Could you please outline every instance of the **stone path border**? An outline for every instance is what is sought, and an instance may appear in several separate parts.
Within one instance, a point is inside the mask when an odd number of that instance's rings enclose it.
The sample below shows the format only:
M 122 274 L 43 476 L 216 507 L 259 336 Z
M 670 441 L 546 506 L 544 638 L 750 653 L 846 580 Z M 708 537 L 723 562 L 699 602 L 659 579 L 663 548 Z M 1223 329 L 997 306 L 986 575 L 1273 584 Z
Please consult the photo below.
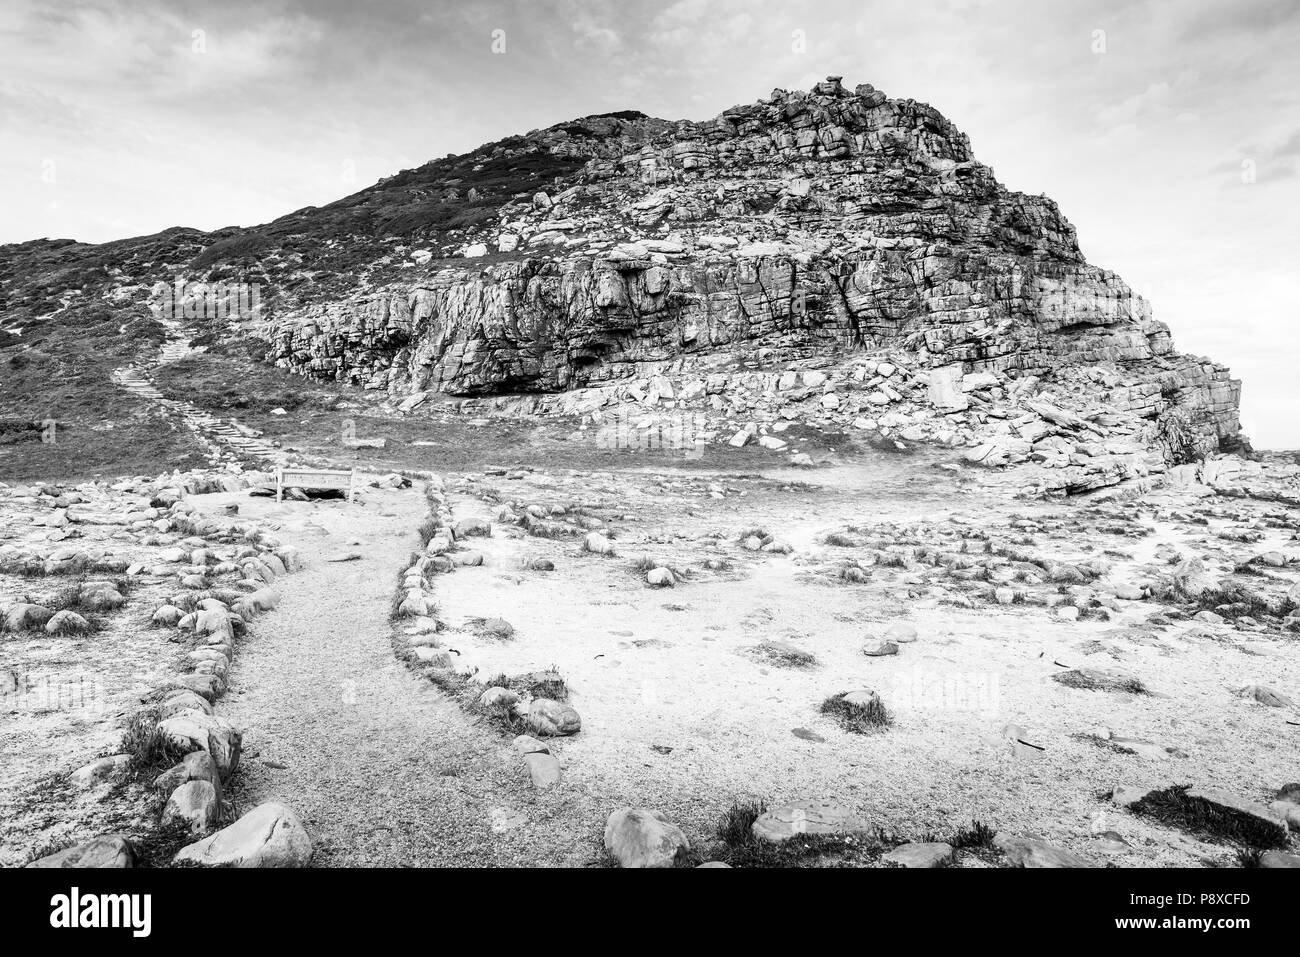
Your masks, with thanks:
M 488 687 L 474 677 L 479 669 L 456 658 L 443 648 L 437 636 L 442 627 L 433 599 L 433 575 L 452 572 L 460 563 L 458 556 L 472 555 L 472 560 L 481 563 L 481 555 L 459 551 L 456 521 L 440 477 L 432 473 L 417 473 L 425 482 L 424 494 L 429 508 L 422 529 L 430 533 L 423 552 L 413 554 L 409 565 L 400 572 L 393 607 L 394 628 L 393 647 L 398 658 L 453 697 L 469 713 L 485 717 L 504 735 L 511 736 L 514 749 L 520 754 L 536 790 L 549 790 L 561 781 L 560 761 L 543 739 L 571 735 L 581 730 L 581 719 L 571 706 L 547 697 L 533 696 L 526 702 L 517 691 L 501 686 Z
M 312 857 L 311 841 L 294 811 L 277 804 L 261 804 L 227 827 L 213 833 L 220 814 L 224 786 L 239 765 L 243 735 L 239 728 L 214 714 L 214 705 L 224 693 L 237 638 L 257 616 L 274 608 L 280 597 L 270 585 L 299 566 L 298 553 L 252 522 L 221 523 L 192 517 L 194 507 L 183 499 L 170 506 L 169 530 L 188 532 L 188 538 L 223 542 L 225 549 L 194 548 L 189 552 L 190 565 L 179 570 L 176 595 L 153 613 L 152 623 L 194 636 L 195 644 L 185 657 L 190 671 L 162 681 L 128 723 L 137 733 L 154 736 L 187 753 L 179 763 L 155 777 L 151 787 L 169 793 L 159 824 L 185 826 L 202 839 L 180 849 L 174 860 L 198 866 L 286 867 L 307 865 Z M 29 867 L 132 867 L 136 858 L 128 841 L 119 835 L 102 835 L 87 842 L 34 861 Z M 72 780 L 89 785 L 130 764 L 131 754 L 118 754 L 98 759 L 72 773 Z M 205 581 L 210 570 L 215 575 L 243 574 L 227 587 Z

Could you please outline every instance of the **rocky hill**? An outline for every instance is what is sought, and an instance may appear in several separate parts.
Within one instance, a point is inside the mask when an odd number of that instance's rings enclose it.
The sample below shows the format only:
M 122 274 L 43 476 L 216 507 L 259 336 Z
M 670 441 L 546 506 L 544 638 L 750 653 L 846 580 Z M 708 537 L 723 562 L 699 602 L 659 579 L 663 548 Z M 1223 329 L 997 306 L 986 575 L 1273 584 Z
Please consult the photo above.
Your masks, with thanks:
M 1050 199 L 1009 191 L 973 156 L 968 139 L 933 107 L 831 78 L 808 93 L 781 91 L 703 122 L 657 120 L 633 112 L 587 117 L 404 171 L 350 197 L 251 229 L 183 230 L 101 246 L 46 241 L 0 248 L 0 349 L 31 344 L 35 332 L 88 309 L 146 320 L 154 283 L 241 283 L 261 289 L 261 309 L 202 323 L 204 338 L 259 340 L 265 360 L 297 373 L 380 390 L 405 412 L 433 393 L 474 399 L 466 409 L 509 414 L 577 413 L 595 428 L 618 410 L 697 417 L 696 439 L 780 448 L 783 423 L 852 430 L 900 448 L 917 441 L 964 447 L 973 464 L 1039 466 L 1041 489 L 1084 492 L 1223 450 L 1239 449 L 1238 384 L 1220 364 L 1175 352 L 1167 328 L 1116 274 L 1086 262 L 1072 227 Z

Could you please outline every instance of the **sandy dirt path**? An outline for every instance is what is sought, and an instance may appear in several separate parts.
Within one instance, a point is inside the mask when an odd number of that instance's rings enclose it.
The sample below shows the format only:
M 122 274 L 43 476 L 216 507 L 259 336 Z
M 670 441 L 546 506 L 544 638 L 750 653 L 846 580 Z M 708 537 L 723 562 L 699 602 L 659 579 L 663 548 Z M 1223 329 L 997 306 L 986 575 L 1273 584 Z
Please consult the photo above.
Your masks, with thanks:
M 275 504 L 274 500 L 239 498 L 241 513 L 280 521 L 282 539 L 300 548 L 306 567 L 276 583 L 284 599 L 277 610 L 258 620 L 252 635 L 237 652 L 231 690 L 219 712 L 245 730 L 245 761 L 235 796 L 241 812 L 263 801 L 281 801 L 298 810 L 315 841 L 317 866 L 463 866 L 585 862 L 594 853 L 588 827 L 550 819 L 557 813 L 569 819 L 574 809 L 532 795 L 523 766 L 506 741 L 471 721 L 428 683 L 417 681 L 392 655 L 388 614 L 395 573 L 419 542 L 414 532 L 425 507 L 418 489 L 397 492 L 368 491 L 365 505 L 331 502 Z M 359 561 L 331 562 L 329 558 L 348 553 L 361 553 Z

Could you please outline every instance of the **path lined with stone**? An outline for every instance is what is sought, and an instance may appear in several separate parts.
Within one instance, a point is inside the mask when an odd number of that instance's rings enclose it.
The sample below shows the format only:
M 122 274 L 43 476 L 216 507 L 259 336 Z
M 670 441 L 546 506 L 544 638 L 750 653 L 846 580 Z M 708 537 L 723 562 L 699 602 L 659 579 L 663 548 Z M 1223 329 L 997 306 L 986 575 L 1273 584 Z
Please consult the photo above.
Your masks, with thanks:
M 486 726 L 473 724 L 452 701 L 416 678 L 394 657 L 388 615 L 394 570 L 401 567 L 416 541 L 414 531 L 423 509 L 422 497 L 409 493 L 372 497 L 364 512 L 334 503 L 319 505 L 297 532 L 287 527 L 280 533 L 301 550 L 304 569 L 279 584 L 283 600 L 241 652 L 223 709 L 246 732 L 244 768 L 234 796 L 241 810 L 271 800 L 296 809 L 313 839 L 315 866 L 468 866 L 524 863 L 551 854 L 557 835 L 553 826 L 539 822 L 534 836 L 533 822 L 551 813 L 528 807 L 538 801 L 529 791 L 527 773 L 509 747 Z M 359 560 L 334 561 L 359 534 L 360 522 L 366 525 L 366 545 Z

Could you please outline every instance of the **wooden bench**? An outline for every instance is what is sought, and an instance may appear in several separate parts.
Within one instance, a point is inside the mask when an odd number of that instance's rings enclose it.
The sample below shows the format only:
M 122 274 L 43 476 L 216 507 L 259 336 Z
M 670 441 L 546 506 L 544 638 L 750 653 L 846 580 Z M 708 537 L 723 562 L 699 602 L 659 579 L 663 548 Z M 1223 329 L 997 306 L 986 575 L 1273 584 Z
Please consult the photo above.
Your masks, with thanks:
M 279 468 L 276 473 L 276 501 L 282 502 L 285 488 L 316 489 L 347 489 L 349 502 L 356 502 L 355 468 L 347 471 L 293 468 Z

